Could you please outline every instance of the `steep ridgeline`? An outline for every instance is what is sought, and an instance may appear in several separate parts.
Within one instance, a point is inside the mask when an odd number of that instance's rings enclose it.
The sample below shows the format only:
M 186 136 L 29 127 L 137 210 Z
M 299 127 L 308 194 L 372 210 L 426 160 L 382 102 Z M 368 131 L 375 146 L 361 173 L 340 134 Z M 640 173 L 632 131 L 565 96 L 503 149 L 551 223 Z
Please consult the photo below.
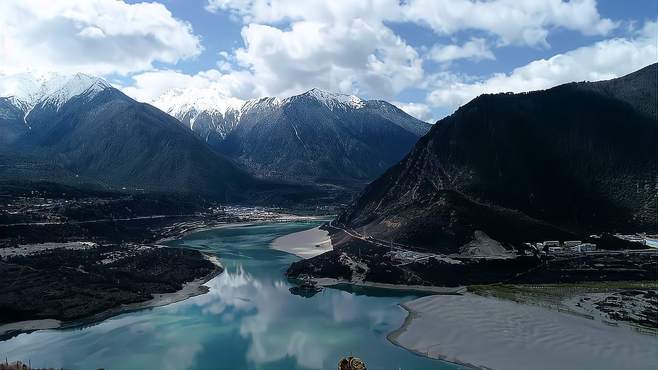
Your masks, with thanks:
M 243 193 L 263 185 L 216 153 L 172 117 L 152 106 L 134 101 L 101 79 L 81 74 L 71 76 L 55 74 L 23 74 L 0 77 L 0 109 L 0 136 L 2 144 L 0 179 L 27 180 L 37 181 L 42 180 L 70 183 L 87 182 L 118 188 L 201 193 L 224 199 L 240 199 Z
M 444 252 L 455 252 L 474 239 L 475 230 L 481 230 L 495 240 L 513 243 L 528 241 L 576 237 L 602 231 L 636 232 L 656 230 L 656 197 L 658 192 L 656 178 L 656 63 L 627 76 L 609 81 L 565 84 L 548 90 L 519 94 L 483 95 L 463 106 L 452 115 L 439 121 L 417 144 L 406 158 L 368 186 L 358 200 L 337 219 L 338 223 L 381 239 Z
M 319 183 L 364 183 L 375 178 L 403 157 L 418 139 L 429 130 L 430 125 L 414 118 L 387 102 L 374 100 L 366 101 L 354 96 L 331 93 L 314 89 L 303 94 L 284 99 L 268 98 L 250 100 L 241 104 L 235 101 L 212 101 L 195 91 L 181 91 L 164 95 L 154 104 L 176 117 L 217 151 L 233 159 L 255 175 L 297 181 L 309 181 Z
M 193 131 L 196 135 L 209 144 L 216 144 L 222 141 L 231 130 L 237 125 L 241 107 L 245 102 L 238 99 L 219 96 L 207 90 L 194 88 L 173 89 L 160 96 L 153 104 L 177 119 L 186 127 Z

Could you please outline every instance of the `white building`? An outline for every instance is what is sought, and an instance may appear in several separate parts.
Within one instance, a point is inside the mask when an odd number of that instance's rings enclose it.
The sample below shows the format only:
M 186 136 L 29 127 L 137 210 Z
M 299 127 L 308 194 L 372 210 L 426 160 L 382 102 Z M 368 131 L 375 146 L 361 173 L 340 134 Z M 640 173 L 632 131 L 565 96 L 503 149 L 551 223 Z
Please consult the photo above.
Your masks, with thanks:
M 574 246 L 570 247 L 571 251 L 576 252 L 585 252 L 594 251 L 597 249 L 595 244 L 589 243 L 581 243 L 581 244 Z

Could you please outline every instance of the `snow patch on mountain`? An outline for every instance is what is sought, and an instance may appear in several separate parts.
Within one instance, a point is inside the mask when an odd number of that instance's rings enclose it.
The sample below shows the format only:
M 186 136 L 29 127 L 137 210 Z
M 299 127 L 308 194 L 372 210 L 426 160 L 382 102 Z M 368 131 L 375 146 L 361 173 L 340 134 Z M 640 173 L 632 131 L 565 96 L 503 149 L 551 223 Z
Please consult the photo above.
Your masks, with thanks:
M 330 92 L 315 88 L 303 94 L 312 97 L 332 110 L 338 108 L 350 108 L 357 109 L 365 107 L 365 101 L 354 95 L 350 95 Z
M 284 98 L 270 97 L 243 100 L 227 96 L 213 88 L 184 88 L 169 90 L 151 103 L 176 118 L 185 126 L 207 141 L 212 137 L 223 139 L 237 127 L 245 122 L 255 123 L 279 109 L 289 104 L 296 104 L 300 102 L 309 103 L 315 101 L 333 111 L 347 113 L 353 110 L 366 109 L 370 110 L 372 114 L 376 114 L 419 136 L 424 135 L 428 129 L 427 123 L 418 120 L 410 116 L 398 108 L 386 102 L 377 100 L 364 100 L 356 96 L 331 92 L 315 88 L 298 95 Z
M 278 108 L 286 102 L 286 99 L 282 99 L 275 97 L 264 97 L 266 98 L 253 99 L 246 101 L 240 110 L 241 116 L 250 113 L 261 113 L 269 111 Z
M 85 93 L 91 97 L 97 93 L 112 86 L 103 79 L 80 73 L 70 75 L 51 72 L 24 72 L 19 74 L 7 75 L 0 75 L 0 97 L 7 97 L 17 107 L 27 114 L 37 105 L 52 105 L 57 111 L 64 104 L 72 98 Z
M 245 102 L 243 100 L 231 97 L 227 97 L 219 94 L 215 91 L 210 89 L 194 88 L 188 88 L 186 89 L 173 89 L 168 91 L 153 102 L 153 105 L 173 116 L 180 119 L 185 116 L 191 115 L 190 121 L 193 124 L 197 117 L 204 112 L 211 115 L 219 113 L 224 117 L 229 110 L 234 110 L 239 111 Z
M 270 97 L 243 100 L 223 95 L 214 89 L 204 88 L 186 88 L 182 89 L 171 89 L 152 102 L 152 104 L 180 120 L 192 129 L 200 116 L 212 116 L 228 120 L 230 115 L 230 119 L 239 121 L 244 115 L 251 114 L 267 113 L 289 103 L 302 96 L 313 98 L 330 109 L 359 109 L 365 107 L 366 102 L 356 96 L 330 92 L 318 89 L 312 89 L 302 94 L 286 98 Z

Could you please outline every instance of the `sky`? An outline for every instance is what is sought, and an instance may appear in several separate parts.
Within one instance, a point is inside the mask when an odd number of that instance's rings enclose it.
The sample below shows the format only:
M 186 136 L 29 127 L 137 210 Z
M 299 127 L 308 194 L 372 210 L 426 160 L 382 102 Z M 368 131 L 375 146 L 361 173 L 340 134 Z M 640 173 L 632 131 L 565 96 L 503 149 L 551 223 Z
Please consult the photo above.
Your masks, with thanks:
M 518 92 L 548 88 L 565 82 L 616 78 L 658 61 L 658 3 L 654 0 L 488 0 L 163 0 L 156 2 L 105 0 L 4 0 L 0 2 L 0 76 L 31 70 L 43 70 L 67 73 L 81 72 L 101 76 L 137 100 L 154 103 L 164 94 L 200 93 L 220 100 L 241 100 L 270 96 L 287 97 L 315 88 L 355 95 L 365 99 L 386 99 L 418 118 L 434 123 L 481 93 Z

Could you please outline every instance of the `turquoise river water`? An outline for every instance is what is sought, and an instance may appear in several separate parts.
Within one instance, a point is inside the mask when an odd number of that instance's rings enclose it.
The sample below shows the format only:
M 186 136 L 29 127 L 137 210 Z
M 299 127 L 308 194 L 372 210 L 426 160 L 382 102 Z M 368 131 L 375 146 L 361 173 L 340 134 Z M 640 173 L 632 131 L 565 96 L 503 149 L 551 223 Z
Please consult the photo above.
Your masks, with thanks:
M 289 293 L 291 285 L 283 274 L 288 265 L 299 257 L 268 248 L 271 241 L 280 236 L 318 226 L 320 222 L 308 223 L 291 222 L 234 226 L 194 233 L 169 244 L 197 249 L 216 254 L 226 268 L 225 272 L 207 283 L 210 288 L 209 293 L 166 306 L 122 314 L 95 324 L 74 328 L 55 330 L 43 330 L 20 335 L 0 343 L 0 355 L 11 360 L 31 361 L 32 366 L 78 369 L 257 369 L 268 370 L 335 369 L 339 357 L 352 354 L 364 359 L 369 369 L 382 370 L 463 369 L 458 365 L 425 358 L 391 344 L 386 338 L 387 334 L 396 329 L 403 323 L 406 313 L 398 304 L 418 297 L 415 293 L 362 289 L 355 293 L 334 289 L 326 289 L 309 299 Z

